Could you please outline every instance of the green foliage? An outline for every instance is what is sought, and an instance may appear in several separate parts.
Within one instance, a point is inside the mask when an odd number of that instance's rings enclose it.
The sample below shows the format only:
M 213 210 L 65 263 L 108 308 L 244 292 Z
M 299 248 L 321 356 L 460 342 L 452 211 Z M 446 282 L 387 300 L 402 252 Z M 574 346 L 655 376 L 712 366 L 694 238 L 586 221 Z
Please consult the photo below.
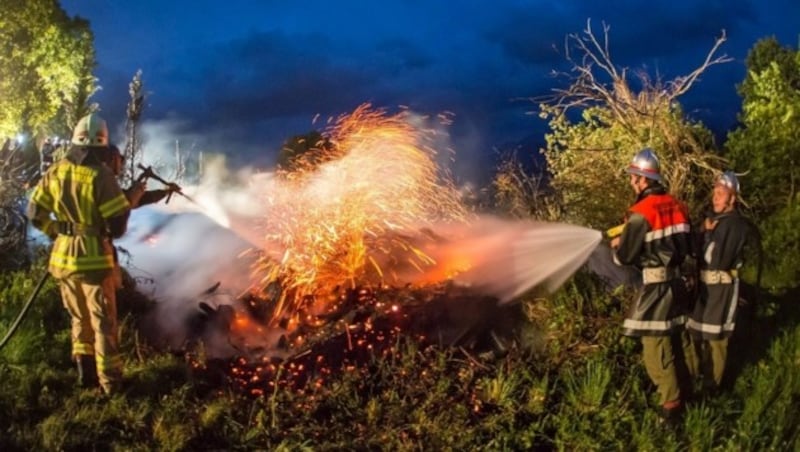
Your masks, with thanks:
M 724 420 L 721 416 L 721 412 L 713 409 L 705 403 L 701 403 L 696 406 L 691 406 L 687 408 L 686 419 L 686 434 L 691 446 L 690 450 L 697 451 L 705 451 L 712 450 L 715 442 L 724 426 Z
M 544 221 L 559 219 L 562 214 L 556 201 L 556 197 L 553 192 L 545 189 L 544 175 L 537 176 L 528 173 L 514 154 L 508 154 L 502 159 L 492 179 L 490 187 L 494 208 L 505 215 L 514 218 L 531 218 Z
M 756 76 L 776 63 L 789 86 L 800 89 L 800 72 L 796 64 L 795 52 L 789 47 L 783 46 L 773 35 L 759 40 L 748 53 L 745 61 L 748 72 L 745 79 L 736 89 L 743 99 L 759 97 Z
M 25 353 L 0 354 L 0 412 L 15 414 L 0 417 L 0 447 L 4 450 L 177 450 L 226 449 L 265 450 L 418 449 L 422 443 L 429 449 L 552 450 L 787 450 L 798 444 L 800 381 L 800 311 L 785 301 L 771 300 L 775 308 L 763 311 L 747 341 L 731 348 L 732 353 L 756 358 L 746 362 L 732 390 L 717 398 L 690 404 L 683 424 L 674 429 L 660 424 L 650 399 L 654 391 L 643 369 L 634 340 L 618 335 L 624 305 L 589 275 L 581 274 L 552 297 L 525 300 L 550 342 L 561 344 L 532 354 L 513 347 L 506 357 L 489 365 L 455 349 L 422 348 L 411 338 L 400 336 L 397 355 L 375 356 L 369 362 L 329 376 L 322 384 L 298 389 L 276 384 L 258 398 L 242 397 L 220 380 L 213 385 L 191 372 L 183 356 L 161 353 L 130 339 L 123 341 L 127 390 L 110 398 L 93 391 L 74 388 L 75 372 L 69 360 L 68 322 L 64 314 L 45 320 L 62 310 L 52 281 L 9 347 L 24 347 Z M 34 284 L 25 272 L 1 274 L 0 320 L 6 325 Z M 126 336 L 134 336 L 136 322 L 126 320 Z
M 14 364 L 30 364 L 40 362 L 62 362 L 69 357 L 69 336 L 63 332 L 63 327 L 68 317 L 62 306 L 58 289 L 51 277 L 44 285 L 29 311 L 15 334 L 0 352 L 0 358 Z M 32 276 L 38 279 L 45 270 L 37 267 L 35 272 L 19 271 L 0 274 L 0 335 L 5 336 L 31 295 L 37 282 Z M 59 339 L 63 342 L 54 341 L 51 347 L 41 347 L 44 339 Z M 62 354 L 66 349 L 66 355 Z
M 800 149 L 797 145 L 800 139 L 800 52 L 788 47 L 779 47 L 773 38 L 758 42 L 751 51 L 748 60 L 748 74 L 740 90 L 744 96 L 739 128 L 730 133 L 726 142 L 727 156 L 737 172 L 745 173 L 741 178 L 742 198 L 748 205 L 762 232 L 765 251 L 768 260 L 766 270 L 769 288 L 780 289 L 796 286 L 799 281 L 797 256 L 800 252 L 800 236 L 797 232 L 797 221 L 800 217 L 797 186 L 800 181 Z
M 800 198 L 789 206 L 782 207 L 760 222 L 763 231 L 762 245 L 764 249 L 764 264 L 765 270 L 762 276 L 761 286 L 773 292 L 779 293 L 796 287 L 800 280 L 800 227 Z M 752 256 L 753 261 L 757 256 Z
M 612 376 L 611 370 L 606 362 L 598 360 L 593 360 L 588 362 L 585 368 L 580 372 L 573 369 L 566 371 L 564 379 L 566 400 L 576 411 L 583 413 L 590 413 L 599 411 L 603 406 Z
M 800 139 L 800 89 L 787 73 L 788 69 L 774 62 L 759 72 L 750 71 L 748 75 L 750 96 L 744 98 L 740 117 L 741 127 L 730 133 L 726 145 L 729 157 L 736 170 L 747 174 L 742 178 L 743 196 L 758 213 L 770 213 L 778 208 L 795 202 L 796 188 L 800 174 L 798 167 L 800 153 L 797 144 Z M 792 51 L 794 55 L 794 72 L 800 72 L 800 52 Z
M 550 120 L 551 132 L 546 135 L 547 147 L 545 151 L 554 189 L 559 195 L 567 220 L 597 228 L 604 228 L 621 222 L 624 213 L 633 201 L 633 195 L 624 171 L 637 151 L 646 147 L 654 149 L 659 156 L 666 182 L 671 192 L 686 200 L 702 200 L 710 181 L 710 175 L 699 170 L 713 165 L 711 134 L 704 126 L 687 120 L 677 103 L 667 108 L 654 108 L 650 113 L 638 115 L 638 110 L 632 108 L 628 122 L 619 121 L 610 107 L 595 106 L 585 109 L 579 120 L 571 121 L 568 116 L 550 106 L 541 105 L 541 116 Z
M 21 131 L 49 134 L 54 133 L 65 135 L 76 121 L 88 109 L 87 100 L 96 90 L 96 80 L 91 73 L 96 63 L 92 35 L 87 20 L 69 17 L 56 0 L 33 0 L 29 1 L 1 0 L 0 5 L 0 48 L 6 49 L 0 55 L 0 136 L 12 136 Z
M 800 445 L 800 413 L 797 408 L 797 401 L 800 395 L 800 327 L 795 326 L 782 334 L 772 343 L 767 356 L 746 370 L 741 379 L 737 381 L 736 392 L 743 402 L 741 414 L 736 421 L 735 434 L 728 443 L 742 449 L 755 450 L 783 450 Z
M 546 136 L 546 147 L 543 151 L 552 177 L 552 186 L 559 198 L 567 221 L 602 229 L 620 223 L 633 198 L 625 171 L 636 151 L 651 147 L 660 158 L 662 176 L 671 192 L 696 209 L 699 202 L 704 201 L 712 178 L 712 170 L 720 164 L 716 154 L 712 134 L 705 126 L 686 117 L 677 99 L 689 90 L 698 75 L 713 65 L 730 61 L 725 57 L 712 58 L 724 38 L 719 38 L 704 63 L 691 74 L 668 82 L 654 81 L 644 72 L 638 72 L 638 80 L 630 81 L 626 69 L 618 68 L 611 59 L 608 44 L 602 45 L 588 26 L 583 35 L 569 37 L 570 50 L 582 56 L 578 62 L 568 58 L 574 65 L 569 87 L 557 90 L 553 98 L 539 105 L 540 117 L 549 121 L 550 131 Z

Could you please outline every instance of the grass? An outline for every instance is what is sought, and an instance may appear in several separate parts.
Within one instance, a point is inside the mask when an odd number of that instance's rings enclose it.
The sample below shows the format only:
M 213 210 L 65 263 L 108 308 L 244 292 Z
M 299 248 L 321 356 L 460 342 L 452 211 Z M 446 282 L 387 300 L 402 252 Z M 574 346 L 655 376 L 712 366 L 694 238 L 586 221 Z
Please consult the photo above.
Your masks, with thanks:
M 730 353 L 740 353 L 729 389 L 716 397 L 696 400 L 689 405 L 683 422 L 674 428 L 661 425 L 653 409 L 653 389 L 641 365 L 636 342 L 618 334 L 625 295 L 606 295 L 591 279 L 581 274 L 554 296 L 528 300 L 532 323 L 547 337 L 545 347 L 513 347 L 505 358 L 484 363 L 454 347 L 422 346 L 411 338 L 399 336 L 396 353 L 387 357 L 375 356 L 353 369 L 335 373 L 321 385 L 302 388 L 274 385 L 260 397 L 245 396 L 226 384 L 190 370 L 184 357 L 156 350 L 136 338 L 137 310 L 124 313 L 127 392 L 110 398 L 74 388 L 75 372 L 69 359 L 68 323 L 55 286 L 50 280 L 18 332 L 0 353 L 0 412 L 12 414 L 0 416 L 0 448 L 4 450 L 320 450 L 365 449 L 392 450 L 712 450 L 792 450 L 800 445 L 800 312 L 790 301 L 772 298 L 761 305 L 747 341 L 734 341 Z M 0 333 L 4 334 L 28 294 L 39 266 L 30 272 L 0 273 Z

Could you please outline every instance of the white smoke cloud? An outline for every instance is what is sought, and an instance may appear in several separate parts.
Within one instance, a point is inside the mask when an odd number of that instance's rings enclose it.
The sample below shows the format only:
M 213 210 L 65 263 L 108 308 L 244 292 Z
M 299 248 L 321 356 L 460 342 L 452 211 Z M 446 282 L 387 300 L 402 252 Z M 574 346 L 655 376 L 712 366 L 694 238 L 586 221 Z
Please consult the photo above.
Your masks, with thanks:
M 121 261 L 131 275 L 139 279 L 141 289 L 159 302 L 154 321 L 162 337 L 174 346 L 180 346 L 186 336 L 188 319 L 197 314 L 201 300 L 213 306 L 234 305 L 238 311 L 237 297 L 247 290 L 259 275 L 252 275 L 253 250 L 280 257 L 283 250 L 265 249 L 265 225 L 273 207 L 265 199 L 279 190 L 287 190 L 272 174 L 247 168 L 231 171 L 221 155 L 206 159 L 202 179 L 195 185 L 183 187 L 192 200 L 174 195 L 169 203 L 143 207 L 132 212 L 127 234 L 116 243 L 127 252 Z M 513 221 L 485 217 L 463 224 L 426 225 L 437 239 L 425 245 L 425 250 L 437 264 L 422 271 L 410 269 L 393 269 L 400 282 L 422 283 L 454 276 L 455 283 L 472 288 L 476 293 L 494 296 L 503 303 L 511 301 L 535 286 L 551 292 L 556 289 L 583 264 L 600 241 L 600 232 L 571 225 Z M 322 166 L 296 194 L 296 199 L 317 199 L 322 202 L 342 192 L 341 174 L 349 170 L 342 161 Z M 168 136 L 172 128 L 167 125 L 147 127 L 147 150 L 145 159 L 168 169 L 172 153 L 168 147 L 176 140 Z M 217 354 L 227 354 L 236 351 L 222 341 L 213 346 Z M 270 333 L 261 338 L 267 348 L 276 336 Z M 443 132 L 435 146 L 447 147 L 447 138 Z M 204 293 L 218 282 L 220 287 L 211 295 Z M 406 231 L 424 237 L 425 231 Z M 291 200 L 293 195 L 282 193 L 284 199 Z M 459 263 L 467 263 L 467 268 L 456 268 Z M 392 180 L 387 173 L 383 180 Z

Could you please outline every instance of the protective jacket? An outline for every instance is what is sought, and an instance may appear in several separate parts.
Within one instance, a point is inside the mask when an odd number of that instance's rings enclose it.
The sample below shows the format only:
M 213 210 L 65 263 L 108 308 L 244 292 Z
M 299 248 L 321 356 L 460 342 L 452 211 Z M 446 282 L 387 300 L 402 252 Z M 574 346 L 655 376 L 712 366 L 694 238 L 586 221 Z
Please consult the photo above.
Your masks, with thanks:
M 34 225 L 55 240 L 49 262 L 49 271 L 57 278 L 65 278 L 74 274 L 95 275 L 102 278 L 115 267 L 112 239 L 124 234 L 130 205 L 110 169 L 103 165 L 94 153 L 104 151 L 98 148 L 74 147 L 65 158 L 52 165 L 34 189 L 28 208 L 28 215 Z
M 738 304 L 739 280 L 737 271 L 743 263 L 743 252 L 749 227 L 747 221 L 738 211 L 734 210 L 711 218 L 718 222 L 713 229 L 705 231 L 703 235 L 702 256 L 700 256 L 700 272 L 699 295 L 690 318 L 687 323 L 687 327 L 693 336 L 708 340 L 717 340 L 729 337 L 734 330 L 736 310 Z
M 639 196 L 636 203 L 629 209 L 628 218 L 620 238 L 620 244 L 614 254 L 615 261 L 620 264 L 631 265 L 642 271 L 643 284 L 623 323 L 623 334 L 630 336 L 667 336 L 676 328 L 682 327 L 686 320 L 687 299 L 679 267 L 690 252 L 690 226 L 687 209 L 659 185 L 646 188 Z

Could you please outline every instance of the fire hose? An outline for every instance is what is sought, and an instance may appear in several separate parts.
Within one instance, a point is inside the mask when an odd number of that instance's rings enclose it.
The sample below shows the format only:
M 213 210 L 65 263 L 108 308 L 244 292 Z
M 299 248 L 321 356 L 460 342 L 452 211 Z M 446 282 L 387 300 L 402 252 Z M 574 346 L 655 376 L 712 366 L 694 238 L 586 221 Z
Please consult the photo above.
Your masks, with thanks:
M 38 281 L 38 282 L 25 304 L 6 334 L 0 343 L 0 350 L 4 347 L 16 331 L 25 316 L 29 310 L 33 302 L 41 290 L 50 273 L 46 270 Z

